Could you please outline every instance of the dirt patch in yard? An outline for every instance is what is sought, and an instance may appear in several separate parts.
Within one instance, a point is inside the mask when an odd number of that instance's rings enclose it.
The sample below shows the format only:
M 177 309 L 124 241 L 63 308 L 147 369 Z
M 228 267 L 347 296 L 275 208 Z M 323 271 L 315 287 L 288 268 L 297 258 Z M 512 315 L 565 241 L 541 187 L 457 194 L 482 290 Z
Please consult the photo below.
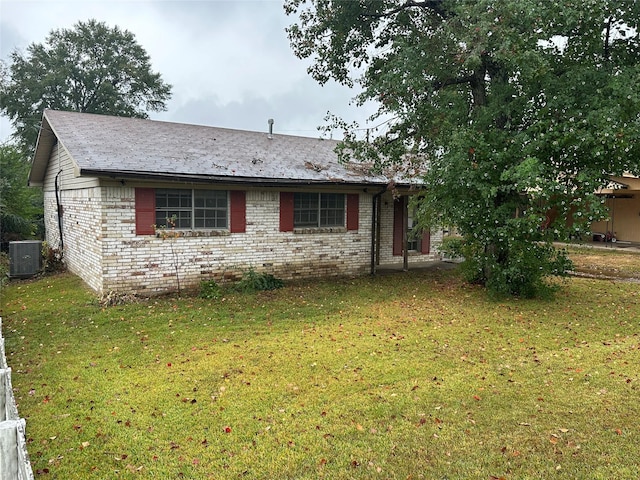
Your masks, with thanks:
M 571 248 L 569 251 L 569 257 L 573 261 L 575 274 L 579 276 L 587 276 L 596 278 L 633 280 L 640 281 L 640 252 L 615 249 L 610 250 L 589 248 Z

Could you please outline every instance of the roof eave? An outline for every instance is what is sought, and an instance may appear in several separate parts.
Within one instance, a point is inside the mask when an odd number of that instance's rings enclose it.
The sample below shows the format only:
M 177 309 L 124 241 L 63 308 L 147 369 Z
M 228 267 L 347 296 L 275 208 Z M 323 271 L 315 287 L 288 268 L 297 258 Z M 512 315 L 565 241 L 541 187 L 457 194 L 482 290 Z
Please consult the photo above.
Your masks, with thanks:
M 41 124 L 28 178 L 28 186 L 43 186 L 48 162 L 52 151 L 57 141 L 57 137 L 50 124 L 44 111 Z
M 328 179 L 324 180 L 256 177 L 232 176 L 220 176 L 189 174 L 180 174 L 164 172 L 149 172 L 114 170 L 80 169 L 80 176 L 91 176 L 121 180 L 144 180 L 217 184 L 247 184 L 258 187 L 280 187 L 285 186 L 289 187 L 310 185 L 325 186 L 346 186 L 359 187 L 386 186 L 389 182 L 381 180 L 377 181 L 360 180 L 356 181 L 350 181 L 343 179 Z

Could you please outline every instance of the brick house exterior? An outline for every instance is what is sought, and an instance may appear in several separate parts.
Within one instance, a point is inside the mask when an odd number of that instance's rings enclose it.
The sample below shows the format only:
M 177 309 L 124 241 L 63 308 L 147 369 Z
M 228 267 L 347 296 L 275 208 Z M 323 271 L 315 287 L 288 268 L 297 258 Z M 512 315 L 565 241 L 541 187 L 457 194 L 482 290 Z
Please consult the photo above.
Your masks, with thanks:
M 68 269 L 82 278 L 94 291 L 156 294 L 197 287 L 203 279 L 229 280 L 239 278 L 250 268 L 287 279 L 368 274 L 381 265 L 436 260 L 439 236 L 426 233 L 406 240 L 410 219 L 406 198 L 411 184 L 396 181 L 394 193 L 387 190 L 389 179 L 338 163 L 335 141 L 135 119 L 47 110 L 44 116 L 28 183 L 44 189 L 46 240 L 51 247 L 62 249 Z

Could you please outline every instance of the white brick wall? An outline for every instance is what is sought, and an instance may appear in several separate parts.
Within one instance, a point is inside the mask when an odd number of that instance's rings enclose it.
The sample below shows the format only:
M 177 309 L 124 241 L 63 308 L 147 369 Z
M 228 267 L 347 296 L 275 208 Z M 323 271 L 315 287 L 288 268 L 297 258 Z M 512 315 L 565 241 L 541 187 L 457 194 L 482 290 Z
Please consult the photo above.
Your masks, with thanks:
M 59 231 L 57 221 L 57 211 L 55 193 L 44 191 L 44 215 L 45 233 L 46 235 L 45 240 L 52 248 L 59 248 Z
M 246 233 L 239 233 L 208 236 L 158 238 L 154 236 L 135 236 L 134 188 L 104 187 L 103 199 L 104 203 L 102 244 L 104 253 L 102 290 L 133 291 L 140 293 L 157 293 L 178 288 L 185 289 L 196 287 L 203 279 L 212 278 L 218 280 L 239 278 L 249 268 L 270 273 L 284 279 L 318 276 L 353 275 L 366 273 L 369 263 L 371 195 L 360 194 L 359 230 L 339 233 L 300 233 L 279 231 L 279 192 L 270 190 L 249 190 L 246 197 Z
M 97 292 L 118 291 L 142 294 L 151 294 L 177 290 L 178 286 L 183 290 L 197 287 L 202 279 L 229 280 L 239 278 L 250 268 L 286 279 L 320 276 L 361 275 L 370 272 L 372 194 L 360 193 L 359 230 L 321 233 L 279 232 L 279 192 L 268 189 L 246 191 L 246 233 L 228 233 L 205 236 L 159 238 L 151 235 L 139 236 L 135 234 L 135 209 L 134 188 L 127 186 L 105 186 L 93 188 L 63 191 L 65 257 L 69 269 L 81 277 Z M 393 201 L 383 203 L 381 264 L 402 262 L 401 257 L 392 257 Z M 54 246 L 57 242 L 57 219 L 55 215 L 55 196 L 49 192 L 44 198 L 47 203 L 47 240 Z M 433 259 L 433 255 L 418 255 L 415 260 Z
M 101 203 L 101 191 L 99 187 L 85 189 L 73 190 L 63 190 L 59 192 L 63 215 L 62 223 L 64 246 L 64 261 L 70 271 L 84 279 L 87 284 L 95 290 L 102 291 L 102 245 L 103 223 Z M 57 204 L 54 192 L 45 192 L 45 218 L 46 240 L 52 248 L 60 248 L 60 241 L 57 211 Z

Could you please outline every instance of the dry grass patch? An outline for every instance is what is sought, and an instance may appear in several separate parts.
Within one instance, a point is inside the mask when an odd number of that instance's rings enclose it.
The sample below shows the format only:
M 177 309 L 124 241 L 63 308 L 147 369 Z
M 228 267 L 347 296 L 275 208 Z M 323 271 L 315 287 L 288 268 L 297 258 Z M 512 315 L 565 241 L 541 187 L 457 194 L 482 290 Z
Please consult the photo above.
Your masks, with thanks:
M 579 273 L 596 276 L 600 276 L 624 279 L 626 278 L 635 279 L 640 279 L 640 252 L 628 251 L 617 249 L 578 247 L 573 247 L 569 249 L 569 256 L 574 264 L 574 270 Z

